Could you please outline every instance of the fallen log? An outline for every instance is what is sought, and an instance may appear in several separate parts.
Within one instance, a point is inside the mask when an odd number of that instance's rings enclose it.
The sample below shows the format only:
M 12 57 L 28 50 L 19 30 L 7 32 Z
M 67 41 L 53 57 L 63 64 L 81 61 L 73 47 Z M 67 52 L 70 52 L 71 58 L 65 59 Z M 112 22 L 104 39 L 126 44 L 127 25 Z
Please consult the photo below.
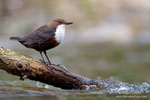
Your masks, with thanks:
M 91 79 L 81 76 L 69 71 L 64 67 L 66 66 L 58 65 L 50 65 L 49 68 L 44 64 L 43 63 L 32 58 L 28 56 L 26 56 L 22 54 L 15 52 L 12 51 L 4 48 L 0 46 L 0 69 L 4 70 L 11 74 L 15 75 L 20 76 L 20 79 L 23 80 L 26 78 L 30 79 L 31 80 L 37 81 L 57 87 L 64 89 L 95 89 L 99 88 L 98 83 L 96 80 Z

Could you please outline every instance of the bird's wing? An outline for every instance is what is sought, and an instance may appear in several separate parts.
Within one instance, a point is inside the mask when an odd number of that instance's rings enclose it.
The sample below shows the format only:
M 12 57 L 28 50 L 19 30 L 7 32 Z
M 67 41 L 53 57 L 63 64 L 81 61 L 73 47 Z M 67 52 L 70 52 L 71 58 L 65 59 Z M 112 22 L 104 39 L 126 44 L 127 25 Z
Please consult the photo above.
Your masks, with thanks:
M 36 30 L 29 35 L 23 38 L 22 37 L 23 44 L 27 46 L 28 45 L 30 45 L 32 48 L 32 45 L 45 43 L 46 42 L 51 40 L 55 34 L 55 29 L 49 28 L 45 25 L 41 27 Z
M 49 41 L 53 38 L 53 37 L 55 34 L 55 29 L 50 28 L 46 26 L 42 26 L 44 27 L 41 27 L 34 32 L 36 33 L 32 33 L 38 36 L 37 37 L 40 43 L 41 42 L 44 41 L 42 42 L 46 41 L 44 42 Z

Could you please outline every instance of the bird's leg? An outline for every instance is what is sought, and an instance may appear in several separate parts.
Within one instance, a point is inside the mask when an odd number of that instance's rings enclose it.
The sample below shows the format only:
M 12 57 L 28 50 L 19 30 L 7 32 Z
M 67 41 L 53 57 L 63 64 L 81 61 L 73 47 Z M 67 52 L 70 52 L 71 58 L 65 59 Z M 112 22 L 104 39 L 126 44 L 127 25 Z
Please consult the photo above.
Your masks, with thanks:
M 58 66 L 56 64 L 52 64 L 50 60 L 47 55 L 47 52 L 45 50 L 44 53 L 48 61 L 49 65 L 51 65 Z
M 40 54 L 43 60 L 42 62 L 48 67 L 45 67 L 49 70 L 48 68 L 49 68 L 49 64 L 47 64 L 42 54 L 42 51 L 40 51 Z M 44 52 L 44 54 L 45 54 L 45 53 Z
M 42 54 L 42 51 L 40 51 L 40 54 L 44 63 L 46 64 L 45 60 Z
M 44 51 L 44 53 L 47 59 L 49 64 L 51 65 L 52 64 L 47 55 L 46 51 Z

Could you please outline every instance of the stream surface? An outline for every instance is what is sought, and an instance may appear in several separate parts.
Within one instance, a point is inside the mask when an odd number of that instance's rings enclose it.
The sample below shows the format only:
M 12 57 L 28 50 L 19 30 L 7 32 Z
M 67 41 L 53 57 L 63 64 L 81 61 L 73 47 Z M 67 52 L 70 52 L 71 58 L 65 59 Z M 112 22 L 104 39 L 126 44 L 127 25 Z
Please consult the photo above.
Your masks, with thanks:
M 112 78 L 108 78 L 110 79 L 101 80 L 97 80 L 99 81 L 99 85 L 103 88 L 100 90 L 101 89 L 93 90 L 63 90 L 59 88 L 54 87 L 38 82 L 28 80 L 26 81 L 12 81 L 14 82 L 6 81 L 0 81 L 0 96 L 1 100 L 10 100 L 8 99 L 15 100 L 23 100 L 27 99 L 36 100 L 40 99 L 44 100 L 48 98 L 50 100 L 85 100 L 86 97 L 86 100 L 97 100 L 108 97 L 109 98 L 111 99 L 116 98 L 147 98 L 147 100 L 150 96 L 150 84 L 145 82 L 144 82 L 141 84 L 136 84 L 138 85 L 133 84 L 129 84 L 124 82 L 118 81 Z

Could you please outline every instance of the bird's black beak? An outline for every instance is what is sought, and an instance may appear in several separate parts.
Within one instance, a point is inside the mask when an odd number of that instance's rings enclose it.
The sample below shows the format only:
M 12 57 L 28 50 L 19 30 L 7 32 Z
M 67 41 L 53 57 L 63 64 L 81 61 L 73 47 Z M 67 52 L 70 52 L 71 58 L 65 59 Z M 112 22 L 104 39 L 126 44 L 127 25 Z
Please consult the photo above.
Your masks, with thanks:
M 73 22 L 66 22 L 66 26 L 67 25 L 73 24 Z

